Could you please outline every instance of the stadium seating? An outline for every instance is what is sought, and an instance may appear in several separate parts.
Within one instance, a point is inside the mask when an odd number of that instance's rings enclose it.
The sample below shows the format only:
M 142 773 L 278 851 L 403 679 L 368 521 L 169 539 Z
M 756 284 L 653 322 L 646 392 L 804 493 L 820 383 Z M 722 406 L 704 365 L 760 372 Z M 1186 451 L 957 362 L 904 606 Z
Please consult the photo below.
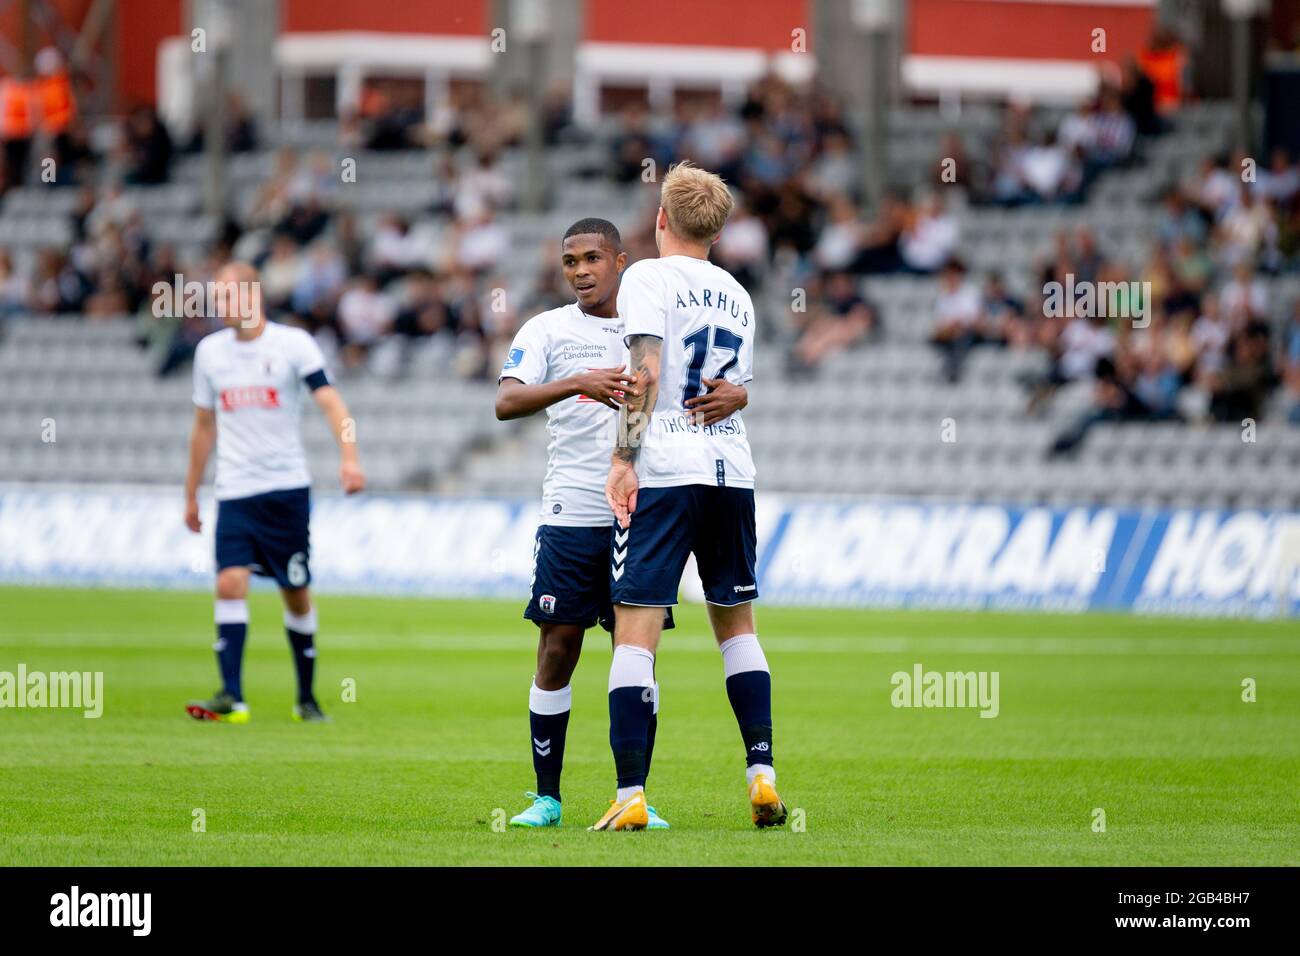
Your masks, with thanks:
M 1087 385 L 1066 388 L 1039 418 L 1028 418 L 1016 373 L 1042 368 L 1042 355 L 977 349 L 960 385 L 941 383 L 938 358 L 926 343 L 938 282 L 933 278 L 896 276 L 868 279 L 864 289 L 883 315 L 884 339 L 832 358 L 813 379 L 788 379 L 779 340 L 789 299 L 774 291 L 758 302 L 773 337 L 760 346 L 747 420 L 764 490 L 954 498 L 965 501 L 1300 507 L 1300 434 L 1276 408 L 1249 444 L 1236 426 L 1197 427 L 1168 424 L 1098 425 L 1072 461 L 1049 460 L 1045 454 L 1054 436 L 1088 406 Z M 182 482 L 190 415 L 188 376 L 157 380 L 152 359 L 136 345 L 131 321 L 24 318 L 9 321 L 0 349 L 0 477 L 28 481 Z M 544 417 L 502 425 L 492 415 L 493 382 L 465 382 L 450 373 L 451 356 L 437 343 L 421 348 L 401 377 L 389 342 L 364 372 L 342 385 L 359 421 L 359 436 L 374 491 L 427 490 L 506 495 L 536 495 L 546 466 Z M 954 204 L 961 225 L 963 256 L 975 272 L 999 269 L 1014 288 L 1027 288 L 1033 266 L 1061 228 L 1089 227 L 1110 256 L 1136 262 L 1150 251 L 1153 200 L 1159 187 L 1187 175 L 1202 157 L 1220 147 L 1232 114 L 1223 103 L 1187 107 L 1176 130 L 1150 146 L 1145 163 L 1105 176 L 1084 205 L 1001 209 Z M 357 159 L 358 183 L 338 196 L 368 236 L 381 213 L 399 211 L 437 230 L 443 223 L 426 211 L 435 196 L 434 159 L 428 152 L 350 153 L 339 148 L 334 123 L 284 126 L 266 150 L 233 157 L 229 174 L 246 208 L 256 186 L 271 172 L 280 143 Z M 533 253 L 579 216 L 600 215 L 630 225 L 651 194 L 577 175 L 600 164 L 603 154 L 588 143 L 555 146 L 549 160 L 557 189 L 550 212 L 503 215 L 518 254 L 500 266 L 509 289 L 524 294 L 543 266 Z M 218 225 L 200 214 L 202 158 L 181 157 L 169 186 L 128 188 L 151 236 L 186 252 L 211 240 Z M 998 112 L 974 107 L 953 118 L 933 109 L 898 108 L 891 115 L 894 181 L 915 186 L 926 177 L 940 133 L 954 128 L 970 141 L 996 132 Z M 9 191 L 0 210 L 0 244 L 19 254 L 68 243 L 77 190 L 30 186 Z M 330 488 L 336 456 L 320 416 L 307 414 L 311 465 L 322 487 Z M 1300 297 L 1300 277 L 1269 279 L 1276 310 Z M 45 419 L 55 422 L 55 442 L 39 441 Z M 955 425 L 955 442 L 941 440 L 946 419 Z

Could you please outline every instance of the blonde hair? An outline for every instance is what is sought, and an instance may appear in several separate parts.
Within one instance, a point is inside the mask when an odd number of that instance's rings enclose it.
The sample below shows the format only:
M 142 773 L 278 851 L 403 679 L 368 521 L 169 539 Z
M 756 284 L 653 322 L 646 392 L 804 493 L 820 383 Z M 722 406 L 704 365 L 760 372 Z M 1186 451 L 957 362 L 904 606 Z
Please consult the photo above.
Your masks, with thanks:
M 711 242 L 722 230 L 733 208 L 733 198 L 725 183 L 718 175 L 696 167 L 687 160 L 670 167 L 661 187 L 661 206 L 665 211 L 671 230 L 681 238 L 701 242 Z

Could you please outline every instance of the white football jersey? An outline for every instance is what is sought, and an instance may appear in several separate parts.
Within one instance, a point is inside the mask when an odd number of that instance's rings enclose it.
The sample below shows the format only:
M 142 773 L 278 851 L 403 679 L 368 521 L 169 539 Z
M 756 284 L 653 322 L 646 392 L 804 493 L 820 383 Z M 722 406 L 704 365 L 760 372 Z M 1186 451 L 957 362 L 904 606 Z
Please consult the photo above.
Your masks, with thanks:
M 577 527 L 609 526 L 614 521 L 604 493 L 617 426 L 617 413 L 596 400 L 581 395 L 552 404 L 546 410 L 550 439 L 541 513 L 542 524 Z M 623 363 L 623 320 L 588 315 L 575 303 L 539 314 L 523 324 L 514 339 L 499 379 L 514 378 L 529 386 L 568 378 L 595 369 L 616 367 Z
M 217 427 L 215 496 L 220 500 L 241 498 L 272 491 L 299 488 L 310 484 L 300 431 L 300 404 L 305 378 L 324 370 L 324 357 L 316 341 L 304 330 L 267 321 L 263 333 L 251 341 L 240 341 L 231 327 L 207 335 L 197 346 L 193 369 L 193 404 L 206 409 L 215 409 Z
M 705 260 L 678 255 L 638 261 L 624 272 L 618 296 L 618 310 L 624 321 L 626 336 L 649 334 L 663 339 L 658 397 L 637 461 L 637 476 L 642 487 L 662 487 L 696 484 L 754 488 L 755 470 L 744 423 L 739 413 L 710 426 L 691 425 L 683 402 L 705 392 L 702 378 L 723 378 L 740 386 L 751 382 L 756 319 L 751 297 L 729 273 Z

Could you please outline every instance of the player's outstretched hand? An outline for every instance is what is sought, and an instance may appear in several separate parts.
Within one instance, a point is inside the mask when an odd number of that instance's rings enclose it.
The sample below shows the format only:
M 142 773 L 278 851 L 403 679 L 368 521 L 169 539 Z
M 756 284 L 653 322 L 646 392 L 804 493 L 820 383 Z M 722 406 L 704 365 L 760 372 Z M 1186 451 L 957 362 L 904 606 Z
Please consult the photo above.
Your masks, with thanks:
M 200 533 L 202 528 L 202 523 L 199 516 L 199 507 L 197 499 L 188 499 L 186 503 L 185 522 L 186 526 L 192 533 Z
M 340 481 L 345 494 L 350 495 L 360 492 L 365 489 L 365 478 L 364 473 L 359 463 L 348 461 L 342 464 L 340 470 Z
M 630 526 L 631 515 L 635 511 L 639 486 L 635 468 L 632 463 L 615 459 L 612 463 L 606 486 L 606 498 L 621 528 L 625 529 Z
M 708 390 L 703 394 L 687 400 L 685 404 L 691 414 L 693 423 L 702 426 L 722 421 L 734 413 L 746 407 L 748 395 L 745 388 L 723 379 L 702 378 L 702 382 Z
M 625 392 L 632 390 L 634 385 L 632 377 L 626 373 L 626 366 L 591 370 L 579 377 L 579 393 L 616 410 L 623 402 Z

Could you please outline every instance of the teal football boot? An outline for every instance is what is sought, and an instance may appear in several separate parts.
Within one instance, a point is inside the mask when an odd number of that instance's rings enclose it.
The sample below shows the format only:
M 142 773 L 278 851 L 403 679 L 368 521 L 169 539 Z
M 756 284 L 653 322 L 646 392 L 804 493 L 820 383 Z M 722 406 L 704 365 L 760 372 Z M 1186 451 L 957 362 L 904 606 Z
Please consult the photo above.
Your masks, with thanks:
M 533 797 L 533 805 L 510 819 L 508 826 L 513 827 L 525 827 L 530 828 L 541 827 L 560 826 L 562 815 L 560 802 L 549 796 L 541 796 L 532 792 L 526 792 L 524 796 Z

